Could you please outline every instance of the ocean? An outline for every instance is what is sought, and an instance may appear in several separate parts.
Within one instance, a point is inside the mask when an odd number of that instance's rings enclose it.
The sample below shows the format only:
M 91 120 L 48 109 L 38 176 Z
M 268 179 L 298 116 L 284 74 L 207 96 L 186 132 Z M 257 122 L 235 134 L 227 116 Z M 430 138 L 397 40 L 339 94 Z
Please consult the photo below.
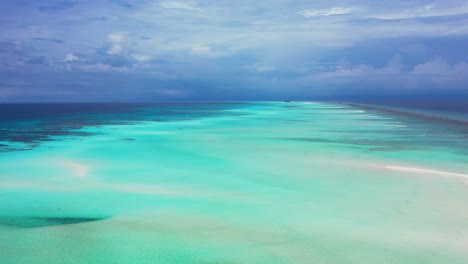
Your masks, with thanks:
M 45 263 L 176 263 L 225 264 L 336 263 L 460 264 L 468 263 L 468 129 L 465 108 L 433 107 L 429 104 L 302 102 L 202 102 L 196 103 L 119 104 L 0 104 L 0 264 Z

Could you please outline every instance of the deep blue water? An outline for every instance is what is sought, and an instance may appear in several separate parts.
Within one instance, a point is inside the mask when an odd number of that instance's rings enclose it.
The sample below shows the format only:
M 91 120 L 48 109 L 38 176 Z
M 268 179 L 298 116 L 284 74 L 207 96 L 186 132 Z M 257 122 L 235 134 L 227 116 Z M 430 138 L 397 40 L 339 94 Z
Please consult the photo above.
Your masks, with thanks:
M 97 126 L 114 124 L 126 124 L 141 121 L 153 121 L 158 122 L 186 120 L 217 115 L 240 115 L 240 112 L 222 111 L 242 107 L 249 103 L 233 102 L 205 102 L 201 103 L 189 102 L 182 102 L 178 103 L 35 103 L 0 104 L 0 151 L 23 150 L 34 148 L 42 142 L 57 139 L 55 136 L 87 136 L 91 133 L 78 130 L 86 126 Z M 389 100 L 387 101 L 363 102 L 364 104 L 378 107 L 373 111 L 380 111 L 386 109 L 397 111 L 386 114 L 398 116 L 395 118 L 406 118 L 407 122 L 421 125 L 421 119 L 426 118 L 428 123 L 439 122 L 442 130 L 454 130 L 458 136 L 463 137 L 467 135 L 468 113 L 468 101 L 458 100 L 445 101 L 441 100 L 422 100 L 418 101 L 412 100 Z M 461 120 L 457 126 L 444 126 L 445 122 L 452 122 Z M 284 108 L 298 107 L 285 103 Z M 440 119 L 432 119 L 433 115 L 445 117 Z M 410 117 L 409 113 L 414 113 L 414 117 Z M 309 121 L 314 120 L 313 115 Z M 447 117 L 452 119 L 446 121 Z
M 160 122 L 191 119 L 219 114 L 223 110 L 239 107 L 243 103 L 191 103 L 182 102 L 178 103 L 34 103 L 0 104 L 0 151 L 28 149 L 35 147 L 42 141 L 52 140 L 52 136 L 86 136 L 90 134 L 78 131 L 80 127 L 116 124 L 124 124 L 141 121 L 151 121 Z M 11 146 L 6 142 L 21 142 L 27 145 L 18 147 Z

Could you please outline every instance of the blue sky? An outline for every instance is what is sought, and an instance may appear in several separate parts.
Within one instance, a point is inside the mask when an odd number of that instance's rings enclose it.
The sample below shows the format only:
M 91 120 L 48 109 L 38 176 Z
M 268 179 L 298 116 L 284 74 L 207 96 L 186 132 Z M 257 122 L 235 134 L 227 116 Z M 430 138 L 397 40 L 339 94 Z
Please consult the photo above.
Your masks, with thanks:
M 427 1 L 423 0 L 394 1 L 347 0 L 335 1 L 273 0 L 265 1 L 243 0 L 235 1 L 219 0 L 179 1 L 161 0 L 68 0 L 52 1 L 30 0 L 6 0 L 0 2 L 0 101 L 126 101 L 201 100 L 351 99 L 376 98 L 468 97 L 468 0 Z

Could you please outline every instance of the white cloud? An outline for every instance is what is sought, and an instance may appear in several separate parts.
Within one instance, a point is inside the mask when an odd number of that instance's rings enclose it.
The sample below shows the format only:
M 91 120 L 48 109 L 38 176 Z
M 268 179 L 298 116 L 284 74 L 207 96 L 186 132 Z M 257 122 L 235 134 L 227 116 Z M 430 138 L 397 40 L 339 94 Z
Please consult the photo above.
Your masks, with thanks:
M 122 42 L 125 38 L 123 33 L 119 32 L 115 33 L 108 34 L 110 35 L 108 37 L 109 41 L 110 41 L 114 43 L 118 43 Z
M 346 7 L 331 7 L 333 8 L 323 9 L 312 9 L 299 11 L 298 14 L 308 18 L 311 17 L 328 16 L 339 15 L 343 15 L 348 14 L 354 11 L 354 8 Z
M 276 67 L 272 66 L 260 66 L 258 67 L 257 67 L 256 71 L 259 72 L 265 72 L 272 71 L 276 70 Z
M 326 79 L 330 78 L 343 77 L 364 77 L 387 76 L 391 76 L 401 74 L 403 66 L 401 63 L 401 59 L 398 55 L 391 60 L 383 67 L 379 68 L 369 65 L 361 64 L 363 65 L 347 66 L 338 66 L 336 70 L 317 74 L 315 77 Z
M 88 72 L 104 72 L 109 71 L 122 72 L 126 72 L 130 71 L 130 69 L 126 67 L 112 67 L 111 65 L 100 63 L 96 63 L 98 64 L 81 65 L 77 68 L 80 70 Z
M 251 70 L 258 72 L 266 72 L 275 71 L 276 69 L 276 67 L 271 65 L 251 64 L 253 65 L 248 65 L 243 67 L 244 69 Z
M 401 19 L 422 18 L 427 17 L 448 16 L 464 14 L 468 13 L 468 4 L 464 3 L 464 4 L 460 3 L 460 5 L 449 5 L 445 6 L 440 4 L 431 4 L 409 8 L 401 10 L 386 12 L 380 14 L 376 14 L 370 17 L 374 18 L 391 20 L 396 19 Z
M 429 11 L 434 9 L 435 5 L 434 4 L 431 4 L 424 6 L 424 10 L 425 10 Z
M 78 57 L 72 53 L 68 53 L 65 57 L 63 61 L 66 62 L 73 62 L 81 60 L 78 58 L 80 57 Z
M 132 57 L 139 62 L 146 62 L 152 59 L 151 58 L 151 57 L 146 55 L 140 54 L 133 54 Z
M 444 58 L 438 57 L 430 61 L 417 65 L 413 69 L 412 73 L 416 75 L 424 75 L 441 76 L 464 77 L 468 77 L 468 64 L 463 61 L 453 65 L 450 65 Z
M 111 66 L 106 64 L 98 63 L 99 64 L 88 65 L 84 65 L 80 66 L 80 69 L 84 71 L 107 71 L 111 69 Z
M 389 71 L 389 69 L 385 68 L 380 69 L 369 65 L 366 65 L 362 64 L 364 65 L 359 65 L 348 67 L 339 67 L 335 71 L 331 71 L 318 74 L 316 77 L 327 79 L 327 78 L 346 77 L 351 77 L 370 76 L 374 76 L 378 74 L 380 75 L 381 74 Z
M 337 67 L 337 70 L 317 74 L 312 76 L 313 79 L 353 78 L 355 77 L 364 78 L 371 78 L 380 77 L 385 78 L 418 77 L 426 77 L 430 76 L 443 78 L 458 79 L 466 79 L 468 76 L 468 64 L 463 61 L 453 65 L 450 65 L 445 59 L 438 57 L 430 61 L 415 65 L 410 71 L 403 71 L 403 66 L 400 61 L 400 57 L 396 57 L 385 66 L 380 68 L 365 64 L 345 67 Z
M 193 10 L 191 11 L 202 11 L 202 9 L 197 7 L 195 2 L 189 1 L 190 2 L 172 1 L 163 1 L 158 4 L 164 8 L 171 9 Z
M 414 74 L 421 75 L 440 75 L 448 73 L 452 70 L 450 65 L 442 58 L 438 57 L 431 61 L 421 64 L 415 66 L 413 72 Z
M 108 41 L 110 42 L 111 46 L 107 53 L 110 54 L 114 55 L 119 54 L 122 52 L 124 43 L 125 41 L 125 37 L 124 33 L 118 32 L 116 33 L 112 33 L 108 35 Z
M 219 56 L 221 54 L 216 53 L 210 46 L 204 45 L 197 45 L 191 47 L 191 53 L 197 55 L 202 55 L 206 56 L 215 57 Z

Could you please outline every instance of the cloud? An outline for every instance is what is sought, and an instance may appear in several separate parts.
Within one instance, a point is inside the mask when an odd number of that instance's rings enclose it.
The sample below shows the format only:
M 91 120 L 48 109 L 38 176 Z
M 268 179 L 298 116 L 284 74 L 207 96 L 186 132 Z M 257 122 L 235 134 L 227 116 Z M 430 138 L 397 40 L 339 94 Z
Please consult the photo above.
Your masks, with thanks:
M 178 9 L 185 10 L 198 11 L 202 11 L 202 9 L 197 7 L 195 2 L 190 1 L 190 2 L 169 1 L 168 1 L 162 1 L 164 2 L 160 2 L 159 5 L 167 9 Z
M 78 57 L 72 53 L 68 53 L 65 57 L 63 61 L 66 62 L 73 62 L 81 60 Z
M 414 67 L 412 73 L 416 75 L 424 75 L 441 76 L 464 77 L 468 80 L 468 65 L 466 62 L 462 61 L 456 64 L 451 65 L 444 59 L 440 57 L 437 57 L 432 60 L 425 63 L 419 64 Z
M 460 86 L 460 84 L 464 85 L 468 79 L 468 65 L 465 61 L 461 61 L 455 64 L 450 64 L 444 59 L 439 56 L 429 61 L 415 65 L 409 69 L 405 71 L 398 58 L 393 60 L 383 67 L 376 67 L 366 64 L 343 67 L 338 67 L 336 70 L 315 74 L 306 79 L 316 81 L 323 80 L 335 82 L 340 82 L 347 79 L 353 86 L 358 82 L 374 81 L 383 85 L 393 84 L 397 87 L 398 85 L 407 86 L 411 86 L 417 88 L 423 88 L 425 84 L 431 87 L 438 87 L 439 89 L 447 86 L 447 88 Z
M 220 54 L 214 51 L 213 50 L 211 46 L 205 45 L 196 45 L 191 47 L 191 53 L 195 55 L 201 55 L 205 56 L 214 57 L 220 56 Z
M 439 86 L 442 90 L 452 77 L 460 78 L 467 70 L 468 54 L 462 50 L 468 45 L 467 2 L 461 0 L 439 1 L 414 0 L 410 1 L 335 1 L 315 0 L 312 6 L 310 1 L 258 1 L 250 0 L 233 2 L 228 0 L 211 1 L 191 0 L 101 0 L 95 1 L 71 0 L 52 1 L 0 1 L 0 10 L 8 10 L 2 14 L 4 24 L 0 28 L 0 87 L 16 87 L 17 82 L 29 87 L 37 87 L 37 80 L 29 77 L 36 73 L 43 82 L 41 89 L 55 88 L 62 85 L 81 83 L 75 89 L 84 93 L 100 90 L 103 96 L 125 97 L 108 88 L 117 83 L 123 90 L 145 99 L 148 94 L 153 95 L 154 82 L 163 82 L 160 87 L 170 89 L 184 87 L 188 99 L 198 98 L 213 99 L 217 88 L 224 87 L 227 95 L 238 96 L 260 94 L 257 98 L 270 94 L 291 92 L 290 87 L 329 87 L 338 82 L 347 83 L 346 90 L 362 80 L 376 80 L 371 86 L 378 87 L 388 84 L 385 89 L 404 77 L 430 81 L 434 79 L 443 80 Z M 384 62 L 395 54 L 402 54 L 404 65 L 389 65 Z M 133 83 L 113 80 L 110 76 L 122 75 L 122 80 L 131 79 Z M 387 20 L 374 17 L 410 17 L 411 19 Z M 136 90 L 146 77 L 148 88 Z M 40 12 L 38 8 L 49 5 L 49 12 Z M 111 74 L 117 71 L 127 71 L 127 74 Z M 336 67 L 338 61 L 349 61 Z M 88 81 L 88 76 L 95 78 L 93 82 Z M 436 60 L 439 55 L 446 60 Z M 316 79 L 300 81 L 308 77 Z M 57 78 L 64 78 L 58 83 Z
M 111 46 L 107 51 L 108 54 L 112 54 L 114 55 L 119 54 L 122 52 L 124 43 L 125 41 L 125 37 L 124 33 L 119 32 L 117 33 L 112 33 L 108 35 L 108 41 L 110 42 Z
M 414 68 L 413 73 L 419 75 L 440 75 L 449 73 L 451 71 L 451 67 L 443 58 L 439 57 L 436 58 L 426 63 L 416 65 Z
M 401 62 L 401 57 L 397 56 L 388 62 L 385 66 L 380 68 L 370 65 L 362 64 L 358 65 L 346 66 L 339 65 L 336 70 L 316 74 L 315 77 L 321 79 L 339 78 L 346 77 L 370 77 L 370 78 L 378 76 L 393 76 L 401 74 L 403 66 Z
M 391 73 L 394 73 L 394 69 L 388 67 L 380 68 L 376 68 L 370 65 L 361 64 L 363 65 L 356 65 L 348 67 L 339 67 L 336 70 L 317 74 L 316 73 L 315 77 L 326 79 L 336 78 L 343 77 L 365 77 L 363 76 L 371 77 L 379 75 L 387 75 Z
M 399 9 L 382 12 L 371 15 L 371 17 L 380 19 L 389 20 L 414 19 L 412 18 L 427 18 L 434 17 L 451 16 L 462 15 L 468 13 L 468 4 L 464 1 L 447 1 L 448 4 L 446 5 L 442 2 L 435 4 L 431 4 L 421 5 L 421 4 L 403 9 Z
M 85 60 L 80 58 L 72 53 L 66 55 L 64 60 L 65 64 L 61 64 L 63 68 L 69 71 L 96 72 L 130 72 L 135 70 L 138 65 L 140 65 L 140 61 L 136 60 L 130 56 L 116 55 L 111 55 L 105 54 L 99 57 L 94 58 L 90 57 Z
M 275 71 L 276 69 L 276 67 L 272 66 L 260 66 L 256 68 L 256 71 L 259 72 L 264 72 Z
M 152 59 L 151 56 L 149 56 L 142 54 L 132 54 L 132 58 L 139 62 L 146 62 L 151 60 Z
M 126 72 L 130 71 L 130 69 L 126 67 L 115 67 L 111 65 L 102 63 L 99 63 L 95 64 L 87 64 L 79 65 L 77 68 L 78 70 L 88 72 L 105 72 L 109 71 L 122 72 Z
M 351 13 L 354 11 L 354 8 L 346 7 L 331 7 L 333 8 L 323 9 L 311 9 L 299 11 L 298 14 L 303 16 L 307 18 L 314 17 L 326 16 L 343 15 Z
M 261 73 L 262 72 L 268 72 L 275 71 L 276 69 L 276 67 L 271 65 L 251 64 L 253 65 L 249 65 L 242 67 L 245 69 L 249 70 L 253 70 L 253 71 Z

